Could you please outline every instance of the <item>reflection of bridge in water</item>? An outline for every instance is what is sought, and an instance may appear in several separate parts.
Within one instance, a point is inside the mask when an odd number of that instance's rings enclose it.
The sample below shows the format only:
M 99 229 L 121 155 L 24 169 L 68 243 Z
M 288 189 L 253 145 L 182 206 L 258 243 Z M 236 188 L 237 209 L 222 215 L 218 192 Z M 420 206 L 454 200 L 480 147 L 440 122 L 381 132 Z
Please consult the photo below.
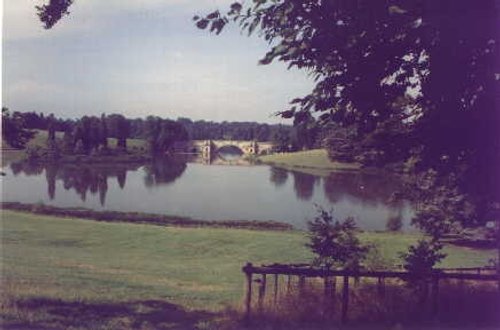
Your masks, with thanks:
M 180 142 L 174 145 L 174 152 L 179 153 L 193 153 L 200 155 L 205 163 L 211 163 L 216 157 L 221 149 L 228 147 L 231 147 L 239 149 L 243 155 L 261 155 L 271 153 L 274 145 L 270 142 L 247 141 L 237 140 L 191 140 L 193 141 Z

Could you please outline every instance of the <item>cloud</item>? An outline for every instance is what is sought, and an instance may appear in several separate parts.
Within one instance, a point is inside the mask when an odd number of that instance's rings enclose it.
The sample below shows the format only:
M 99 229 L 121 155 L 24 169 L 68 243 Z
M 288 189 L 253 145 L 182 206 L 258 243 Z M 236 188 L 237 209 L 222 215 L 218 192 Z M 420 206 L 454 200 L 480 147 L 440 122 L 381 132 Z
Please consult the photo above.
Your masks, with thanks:
M 134 117 L 152 114 L 174 118 L 180 116 L 196 119 L 277 121 L 271 114 L 286 107 L 289 100 L 310 91 L 311 83 L 302 71 L 287 71 L 282 62 L 266 66 L 257 66 L 257 61 L 266 52 L 267 44 L 261 39 L 243 37 L 235 26 L 217 37 L 196 29 L 191 18 L 195 13 L 205 13 L 216 8 L 226 8 L 233 0 L 77 0 L 70 9 L 71 13 L 49 31 L 43 30 L 35 14 L 34 0 L 7 0 L 5 8 L 4 52 L 4 95 L 7 106 L 20 111 L 36 110 L 69 117 L 117 112 Z
M 16 82 L 9 86 L 5 86 L 7 94 L 13 97 L 25 97 L 28 95 L 39 95 L 37 96 L 55 95 L 61 93 L 61 88 L 56 85 L 52 84 L 42 83 L 37 81 L 31 80 L 21 80 Z

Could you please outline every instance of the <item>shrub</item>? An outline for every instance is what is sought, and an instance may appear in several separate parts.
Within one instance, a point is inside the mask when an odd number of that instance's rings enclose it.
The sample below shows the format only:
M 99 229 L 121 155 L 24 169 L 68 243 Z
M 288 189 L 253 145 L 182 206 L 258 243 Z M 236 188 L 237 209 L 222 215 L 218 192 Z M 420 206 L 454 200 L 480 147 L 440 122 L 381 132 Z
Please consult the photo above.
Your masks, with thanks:
M 436 263 L 440 262 L 444 258 L 446 257 L 446 254 L 440 252 L 442 249 L 443 245 L 435 240 L 427 240 L 423 239 L 418 241 L 416 245 L 411 245 L 406 253 L 401 253 L 400 255 L 404 262 L 403 267 L 409 272 L 414 274 L 425 275 L 432 273 L 432 270 Z
M 370 248 L 360 242 L 356 235 L 359 230 L 356 226 L 354 219 L 350 217 L 341 222 L 335 220 L 332 213 L 319 208 L 318 214 L 313 220 L 308 222 L 309 236 L 310 242 L 306 244 L 316 256 L 314 262 L 315 265 L 327 268 L 341 268 L 355 270 L 360 268 L 361 263 L 365 258 Z

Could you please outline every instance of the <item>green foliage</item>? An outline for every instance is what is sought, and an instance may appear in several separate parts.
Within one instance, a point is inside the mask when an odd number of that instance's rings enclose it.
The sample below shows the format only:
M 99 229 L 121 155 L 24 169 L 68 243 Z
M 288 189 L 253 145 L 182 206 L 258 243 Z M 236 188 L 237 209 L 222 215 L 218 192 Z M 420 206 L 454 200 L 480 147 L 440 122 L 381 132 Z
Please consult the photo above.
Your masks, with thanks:
M 399 254 L 404 263 L 403 267 L 417 278 L 422 278 L 430 275 L 434 266 L 447 256 L 441 252 L 443 245 L 435 240 L 430 240 L 420 239 L 416 245 L 411 245 L 407 252 Z
M 127 150 L 127 138 L 129 138 L 131 129 L 131 125 L 130 121 L 126 119 L 123 115 L 119 114 L 111 114 L 106 119 L 106 132 L 109 127 L 109 134 L 117 139 L 117 147 L 125 151 Z M 102 125 L 101 128 L 105 128 Z
M 145 130 L 147 138 L 148 148 L 151 153 L 154 154 L 164 153 L 170 150 L 177 141 L 186 141 L 188 138 L 188 133 L 185 127 L 178 122 L 153 116 L 148 116 L 145 125 Z
M 369 250 L 369 246 L 362 244 L 356 235 L 358 231 L 355 222 L 353 218 L 348 218 L 341 222 L 334 220 L 332 212 L 328 212 L 318 207 L 318 213 L 314 219 L 308 222 L 309 238 L 310 242 L 306 244 L 312 251 L 315 255 L 314 264 L 328 268 L 359 269 Z
M 291 143 L 291 139 L 289 131 L 286 130 L 282 128 L 282 129 L 277 130 L 272 136 L 271 141 L 273 142 L 274 146 L 274 150 L 278 152 L 285 152 L 290 151 Z
M 11 147 L 16 148 L 24 148 L 27 142 L 34 136 L 33 132 L 25 129 L 25 124 L 23 119 L 17 111 L 11 114 L 7 108 L 3 107 L 2 110 L 2 137 Z
M 448 233 L 460 233 L 463 227 L 478 225 L 488 219 L 482 219 L 475 208 L 474 199 L 469 198 L 464 192 L 459 189 L 459 182 L 461 178 L 457 177 L 457 173 L 442 174 L 434 170 L 428 170 L 409 177 L 409 185 L 411 189 L 406 195 L 411 197 L 414 201 L 418 212 L 412 220 L 412 223 L 429 235 L 434 238 L 438 238 Z

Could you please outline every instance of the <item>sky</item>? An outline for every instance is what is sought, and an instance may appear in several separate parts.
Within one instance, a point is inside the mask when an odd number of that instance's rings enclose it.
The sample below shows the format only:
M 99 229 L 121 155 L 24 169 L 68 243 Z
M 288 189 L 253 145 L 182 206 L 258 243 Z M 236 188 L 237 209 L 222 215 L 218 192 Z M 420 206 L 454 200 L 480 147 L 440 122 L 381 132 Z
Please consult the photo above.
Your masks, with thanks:
M 205 14 L 216 9 L 226 9 L 233 0 L 77 0 L 70 8 L 70 15 L 65 17 L 50 30 L 44 30 L 36 15 L 34 6 L 45 1 L 35 0 L 4 0 L 2 86 L 3 105 L 14 111 L 30 111 L 53 113 L 58 117 L 73 118 L 104 113 L 121 113 L 129 117 L 142 117 L 153 115 L 169 118 L 187 117 L 194 120 L 233 121 L 251 121 L 275 123 L 291 123 L 274 116 L 275 112 L 285 109 L 291 99 L 308 94 L 313 86 L 312 80 L 302 71 L 286 69 L 286 65 L 279 62 L 268 65 L 258 65 L 258 61 L 269 48 L 268 44 L 257 36 L 248 37 L 232 25 L 217 36 L 196 28 L 192 19 L 195 14 Z

